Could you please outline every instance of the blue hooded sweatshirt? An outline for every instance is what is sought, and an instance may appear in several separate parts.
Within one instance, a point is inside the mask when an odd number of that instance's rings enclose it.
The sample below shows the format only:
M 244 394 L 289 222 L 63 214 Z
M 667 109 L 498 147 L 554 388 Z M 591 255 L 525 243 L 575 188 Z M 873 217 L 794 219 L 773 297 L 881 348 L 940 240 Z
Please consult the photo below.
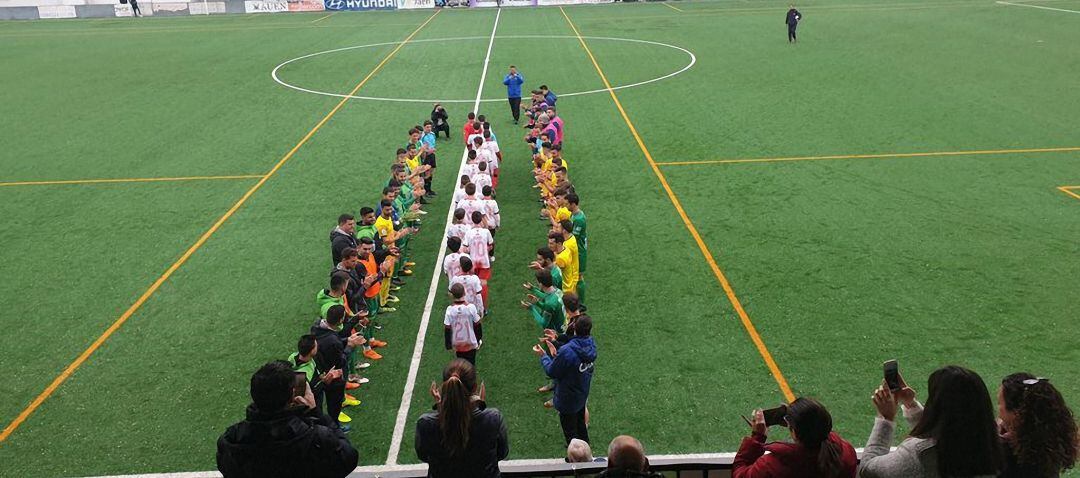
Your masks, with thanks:
M 561 413 L 568 414 L 580 412 L 585 406 L 589 395 L 594 363 L 597 356 L 595 343 L 592 336 L 586 337 L 575 337 L 558 349 L 556 357 L 552 358 L 545 354 L 540 357 L 540 362 L 547 375 L 555 381 L 555 387 L 553 400 L 555 409 Z
M 516 76 L 512 76 L 508 73 L 504 78 L 503 84 L 507 86 L 507 94 L 508 98 L 521 98 L 521 86 L 524 82 L 524 77 L 519 72 Z

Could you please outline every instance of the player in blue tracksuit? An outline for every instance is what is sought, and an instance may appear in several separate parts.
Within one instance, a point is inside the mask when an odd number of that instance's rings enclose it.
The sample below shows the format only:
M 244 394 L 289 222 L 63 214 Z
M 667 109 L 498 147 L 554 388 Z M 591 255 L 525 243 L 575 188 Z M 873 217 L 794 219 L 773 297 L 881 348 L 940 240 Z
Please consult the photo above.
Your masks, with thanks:
M 801 13 L 792 5 L 787 13 L 785 22 L 788 27 L 788 36 L 789 42 L 797 42 L 796 29 L 802 18 Z
M 524 82 L 524 78 L 512 64 L 509 68 L 509 72 L 504 78 L 503 83 L 507 88 L 507 94 L 510 107 L 514 122 L 514 124 L 518 124 L 520 115 L 521 93 L 521 86 Z
M 539 355 L 541 365 L 548 376 L 555 381 L 553 405 L 559 414 L 560 422 L 567 445 L 574 437 L 589 442 L 588 430 L 585 421 L 587 400 L 589 395 L 594 365 L 597 355 L 596 345 L 591 335 L 592 321 L 588 315 L 580 315 L 575 319 L 574 336 L 556 351 L 550 341 L 545 341 L 546 350 L 538 344 L 533 350 Z M 548 355 L 554 351 L 554 357 Z

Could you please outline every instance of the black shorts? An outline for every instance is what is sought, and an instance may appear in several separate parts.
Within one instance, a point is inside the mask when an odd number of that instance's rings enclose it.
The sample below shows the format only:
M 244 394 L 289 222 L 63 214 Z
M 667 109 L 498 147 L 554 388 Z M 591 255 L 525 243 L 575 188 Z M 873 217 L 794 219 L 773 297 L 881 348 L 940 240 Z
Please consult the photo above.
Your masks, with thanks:
M 436 158 L 436 154 L 429 154 L 424 158 L 422 160 L 422 164 L 428 165 L 433 169 L 437 167 Z

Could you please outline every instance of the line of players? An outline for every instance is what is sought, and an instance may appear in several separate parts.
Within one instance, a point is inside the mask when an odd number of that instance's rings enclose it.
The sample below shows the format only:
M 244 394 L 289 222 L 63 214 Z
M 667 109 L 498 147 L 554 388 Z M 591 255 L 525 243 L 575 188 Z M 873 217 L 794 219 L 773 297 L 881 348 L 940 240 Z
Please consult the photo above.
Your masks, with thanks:
M 492 275 L 492 267 L 495 260 L 495 236 L 501 224 L 499 207 L 495 197 L 502 155 L 497 138 L 483 115 L 469 114 L 462 133 L 467 147 L 467 157 L 459 178 L 459 187 L 455 192 L 451 205 L 453 211 L 452 222 L 447 229 L 447 253 L 443 262 L 443 272 L 447 275 L 452 303 L 447 307 L 444 317 L 444 345 L 447 350 L 454 350 L 457 357 L 467 360 L 475 366 L 477 354 L 483 343 L 483 319 L 492 315 L 488 300 L 488 282 Z
M 409 259 L 410 239 L 419 232 L 425 211 L 421 208 L 435 193 L 430 187 L 436 166 L 436 138 L 433 121 L 425 121 L 423 126 L 411 127 L 406 145 L 398 150 L 378 203 L 373 207 L 361 207 L 358 218 L 350 214 L 342 214 L 330 234 L 332 261 L 329 288 L 320 290 L 316 296 L 319 317 L 311 327 L 310 334 L 303 336 L 290 360 L 296 370 L 306 373 L 320 405 L 325 397 L 327 415 L 340 424 L 353 421 L 341 408 L 360 405 L 360 400 L 347 393 L 370 381 L 360 373 L 383 356 L 376 350 L 389 345 L 375 337 L 387 315 L 394 313 L 400 300 L 394 293 L 403 287 L 415 264 Z

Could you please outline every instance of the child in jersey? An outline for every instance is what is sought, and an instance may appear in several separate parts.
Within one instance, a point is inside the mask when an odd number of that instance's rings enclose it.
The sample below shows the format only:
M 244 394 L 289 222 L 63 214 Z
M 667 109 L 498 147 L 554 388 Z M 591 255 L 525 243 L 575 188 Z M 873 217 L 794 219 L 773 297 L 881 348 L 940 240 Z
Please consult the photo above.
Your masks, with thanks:
M 486 287 L 486 281 L 481 280 L 475 273 L 473 269 L 473 264 L 467 254 L 463 254 L 459 260 L 461 273 L 451 280 L 449 284 L 460 284 L 464 287 L 465 293 L 465 301 L 475 306 L 482 317 L 486 314 L 482 292 L 483 288 Z
M 460 241 L 464 239 L 465 234 L 471 227 L 465 223 L 466 214 L 466 210 L 460 207 L 455 210 L 452 223 L 447 230 L 447 239 L 455 238 Z
M 457 357 L 466 360 L 475 366 L 476 354 L 482 342 L 482 332 L 481 317 L 476 307 L 465 300 L 465 287 L 461 284 L 452 284 L 450 288 L 450 295 L 453 302 L 446 310 L 444 320 L 444 341 L 446 349 L 453 349 Z

